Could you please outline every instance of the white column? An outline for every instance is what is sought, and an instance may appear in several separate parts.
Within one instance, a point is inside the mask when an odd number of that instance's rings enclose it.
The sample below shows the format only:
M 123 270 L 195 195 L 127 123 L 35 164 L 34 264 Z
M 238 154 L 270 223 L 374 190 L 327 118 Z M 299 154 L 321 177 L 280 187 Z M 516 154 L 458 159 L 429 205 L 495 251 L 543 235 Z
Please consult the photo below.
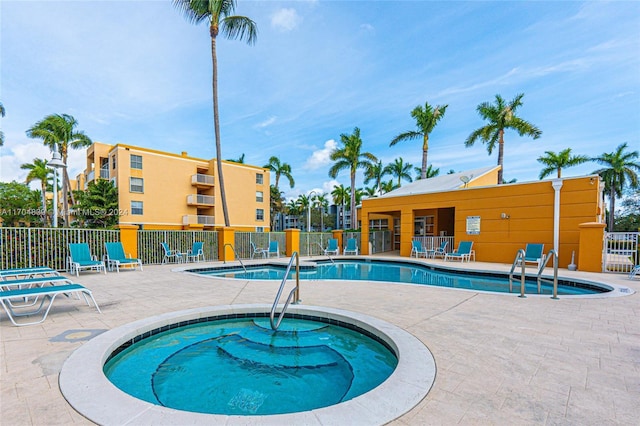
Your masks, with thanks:
M 554 229 L 553 233 L 554 237 L 554 250 L 558 256 L 559 244 L 559 236 L 560 214 L 560 190 L 563 185 L 563 179 L 554 179 L 552 182 L 552 186 L 555 192 L 554 197 Z

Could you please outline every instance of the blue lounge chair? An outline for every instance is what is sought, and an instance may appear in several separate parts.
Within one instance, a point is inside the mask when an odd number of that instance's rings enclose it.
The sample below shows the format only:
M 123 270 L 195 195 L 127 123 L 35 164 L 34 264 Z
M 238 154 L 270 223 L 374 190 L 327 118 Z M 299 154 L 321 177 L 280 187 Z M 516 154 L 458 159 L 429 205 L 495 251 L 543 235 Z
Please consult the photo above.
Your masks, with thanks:
M 427 251 L 423 246 L 420 240 L 412 240 L 412 247 L 410 255 L 410 257 L 414 256 L 417 258 L 421 256 L 427 257 Z
M 448 241 L 444 240 L 443 242 L 442 240 L 440 247 L 435 249 L 429 250 L 427 250 L 426 258 L 427 257 L 432 258 L 434 259 L 439 256 L 443 258 L 443 260 L 446 254 L 447 254 L 446 250 L 447 244 L 448 246 Z
M 328 240 L 328 244 L 327 248 L 324 249 L 324 254 L 327 255 L 331 254 L 338 255 L 339 253 L 338 240 L 333 238 L 332 238 Z
M 541 265 L 544 258 L 544 253 L 543 255 L 544 248 L 544 244 L 534 243 L 533 244 L 527 243 L 525 249 L 525 253 L 524 258 L 520 260 L 519 265 L 523 260 L 525 264 L 525 267 L 527 263 L 535 263 L 539 269 Z
M 60 276 L 59 272 L 51 268 L 47 267 L 32 267 L 30 268 L 14 268 L 10 269 L 0 270 L 0 280 L 5 280 L 9 278 L 32 278 L 36 276 Z
M 183 253 L 177 250 L 171 250 L 166 242 L 162 242 L 164 243 L 161 243 L 163 250 L 164 254 L 162 262 L 164 264 L 169 262 L 172 258 L 177 262 L 181 262 L 183 258 Z
M 460 241 L 458 248 L 451 253 L 446 253 L 444 259 L 446 262 L 450 259 L 460 259 L 462 263 L 465 259 L 469 262 L 472 256 L 475 258 L 474 253 L 472 249 L 473 241 Z
M 112 242 L 108 243 L 105 243 L 106 255 L 106 260 L 109 270 L 113 270 L 114 265 L 118 274 L 120 267 L 131 267 L 135 270 L 138 265 L 142 271 L 143 269 L 141 260 L 130 256 L 125 255 L 124 249 L 121 242 Z
M 204 262 L 203 242 L 194 242 L 192 248 L 187 252 L 186 256 L 188 261 L 200 262 L 200 256 Z
M 105 262 L 97 260 L 97 256 L 91 255 L 88 243 L 70 243 L 69 246 L 70 255 L 68 258 L 68 265 L 70 273 L 75 273 L 78 277 L 81 270 L 91 270 L 98 271 L 102 270 L 106 274 Z
M 22 326 L 42 323 L 46 318 L 50 310 L 57 295 L 62 294 L 68 296 L 71 294 L 83 295 L 87 304 L 89 304 L 87 297 L 91 299 L 98 312 L 101 313 L 100 309 L 92 295 L 91 291 L 79 284 L 65 284 L 63 285 L 27 288 L 10 290 L 0 289 L 0 303 L 4 309 L 12 323 L 17 326 Z M 35 302 L 30 304 L 17 306 L 11 303 L 11 300 L 19 299 L 22 300 L 32 297 L 36 300 L 41 296 L 43 296 L 39 305 L 35 310 L 25 310 L 21 308 L 34 306 Z M 16 317 L 30 316 L 42 312 L 44 305 L 48 299 L 49 303 L 41 318 L 36 321 L 20 323 L 16 322 Z
M 252 259 L 257 255 L 261 256 L 266 259 L 268 249 L 260 248 L 255 245 L 255 243 L 251 242 L 250 241 L 251 249 L 251 259 Z
M 269 243 L 268 254 L 267 252 L 268 257 L 274 256 L 278 258 L 280 257 L 279 246 L 278 242 L 279 241 L 275 240 L 274 241 L 270 241 Z
M 354 255 L 358 255 L 358 251 L 357 240 L 354 238 L 349 238 L 347 241 L 346 249 L 345 247 L 343 254 L 346 255 L 353 253 Z

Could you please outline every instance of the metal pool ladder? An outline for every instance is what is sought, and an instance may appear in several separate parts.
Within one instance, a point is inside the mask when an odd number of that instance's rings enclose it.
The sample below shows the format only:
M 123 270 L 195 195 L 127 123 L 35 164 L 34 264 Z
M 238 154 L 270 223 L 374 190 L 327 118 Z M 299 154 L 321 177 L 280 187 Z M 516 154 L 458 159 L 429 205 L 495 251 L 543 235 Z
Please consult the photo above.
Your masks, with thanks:
M 553 284 L 553 292 L 552 299 L 558 299 L 557 293 L 558 279 L 558 269 L 557 252 L 552 248 L 543 259 L 540 265 L 537 275 L 537 284 L 538 294 L 541 290 L 541 282 L 543 281 L 548 282 Z M 524 263 L 525 251 L 520 248 L 512 265 L 509 275 L 509 290 L 512 292 L 514 271 L 520 259 L 521 270 L 520 275 L 520 297 L 525 299 L 525 261 Z M 542 278 L 542 273 L 548 262 L 553 257 L 554 261 L 553 263 L 554 273 L 553 280 Z
M 223 247 L 223 251 L 229 245 L 234 253 L 236 259 L 238 260 L 246 274 L 247 270 L 244 264 L 235 249 L 233 244 L 229 243 L 225 243 Z M 225 263 L 226 263 L 226 259 L 222 262 Z
M 334 259 L 328 254 L 325 255 L 330 259 L 331 263 L 335 264 Z M 322 252 L 324 252 L 324 248 L 323 247 L 320 243 L 316 243 L 320 248 Z
M 300 270 L 299 265 L 299 256 L 298 252 L 294 252 L 285 271 L 285 273 L 270 312 L 270 325 L 273 330 L 277 330 L 282 320 L 289 305 L 293 301 L 294 304 L 300 303 L 299 286 L 299 275 Z M 275 312 L 289 274 L 293 265 L 294 259 L 296 262 L 296 285 L 289 294 L 283 308 L 276 321 L 275 316 Z

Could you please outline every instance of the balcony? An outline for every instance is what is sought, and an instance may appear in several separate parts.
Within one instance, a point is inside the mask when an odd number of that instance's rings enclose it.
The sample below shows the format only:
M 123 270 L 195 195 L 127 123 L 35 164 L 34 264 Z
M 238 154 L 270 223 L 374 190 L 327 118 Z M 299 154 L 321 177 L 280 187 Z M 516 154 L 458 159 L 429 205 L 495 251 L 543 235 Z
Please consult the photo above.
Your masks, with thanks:
M 215 217 L 206 215 L 183 215 L 183 225 L 191 225 L 198 224 L 206 226 L 215 226 Z
M 191 194 L 187 196 L 187 204 L 191 206 L 206 206 L 210 207 L 214 206 L 215 202 L 215 197 L 213 196 L 197 194 Z
M 215 183 L 214 177 L 213 175 L 201 174 L 199 173 L 191 176 L 191 185 L 196 187 L 207 188 L 213 187 Z
M 110 177 L 109 170 L 108 168 L 101 168 L 100 171 L 100 178 L 103 179 L 107 179 L 107 181 Z

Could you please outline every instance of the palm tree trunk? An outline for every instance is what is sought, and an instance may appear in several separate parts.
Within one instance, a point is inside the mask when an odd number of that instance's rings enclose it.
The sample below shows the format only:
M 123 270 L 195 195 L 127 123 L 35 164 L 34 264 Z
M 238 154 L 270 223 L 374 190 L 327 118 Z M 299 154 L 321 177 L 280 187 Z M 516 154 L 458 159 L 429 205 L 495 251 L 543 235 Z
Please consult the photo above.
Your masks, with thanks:
M 421 174 L 421 179 L 426 179 L 427 160 L 428 152 L 428 134 L 424 134 L 423 149 L 422 161 Z
M 615 188 L 613 182 L 610 185 L 610 206 L 608 222 L 608 232 L 614 232 L 614 221 L 615 199 L 616 193 Z
M 502 128 L 499 132 L 499 142 L 498 161 L 498 165 L 501 166 L 499 171 L 498 172 L 498 185 L 504 184 L 503 183 L 503 166 L 504 144 L 504 138 L 503 140 L 504 131 Z
M 357 219 L 355 210 L 356 202 L 356 196 L 355 198 L 356 190 L 355 185 L 356 175 L 354 170 L 351 174 L 351 191 L 350 210 L 351 208 L 350 215 L 350 229 L 356 229 L 355 223 L 357 223 Z
M 42 210 L 42 214 L 43 226 L 46 227 L 47 225 L 47 218 L 46 199 L 46 195 L 45 197 L 46 191 L 46 180 L 41 180 Z
M 216 148 L 216 159 L 219 187 L 220 185 L 220 190 L 225 226 L 229 228 L 230 224 L 226 200 L 226 195 L 222 167 L 222 160 L 220 134 L 219 123 L 218 100 L 217 73 L 216 37 L 212 34 L 211 39 L 212 67 L 212 77 L 213 99 L 214 121 L 215 140 Z

